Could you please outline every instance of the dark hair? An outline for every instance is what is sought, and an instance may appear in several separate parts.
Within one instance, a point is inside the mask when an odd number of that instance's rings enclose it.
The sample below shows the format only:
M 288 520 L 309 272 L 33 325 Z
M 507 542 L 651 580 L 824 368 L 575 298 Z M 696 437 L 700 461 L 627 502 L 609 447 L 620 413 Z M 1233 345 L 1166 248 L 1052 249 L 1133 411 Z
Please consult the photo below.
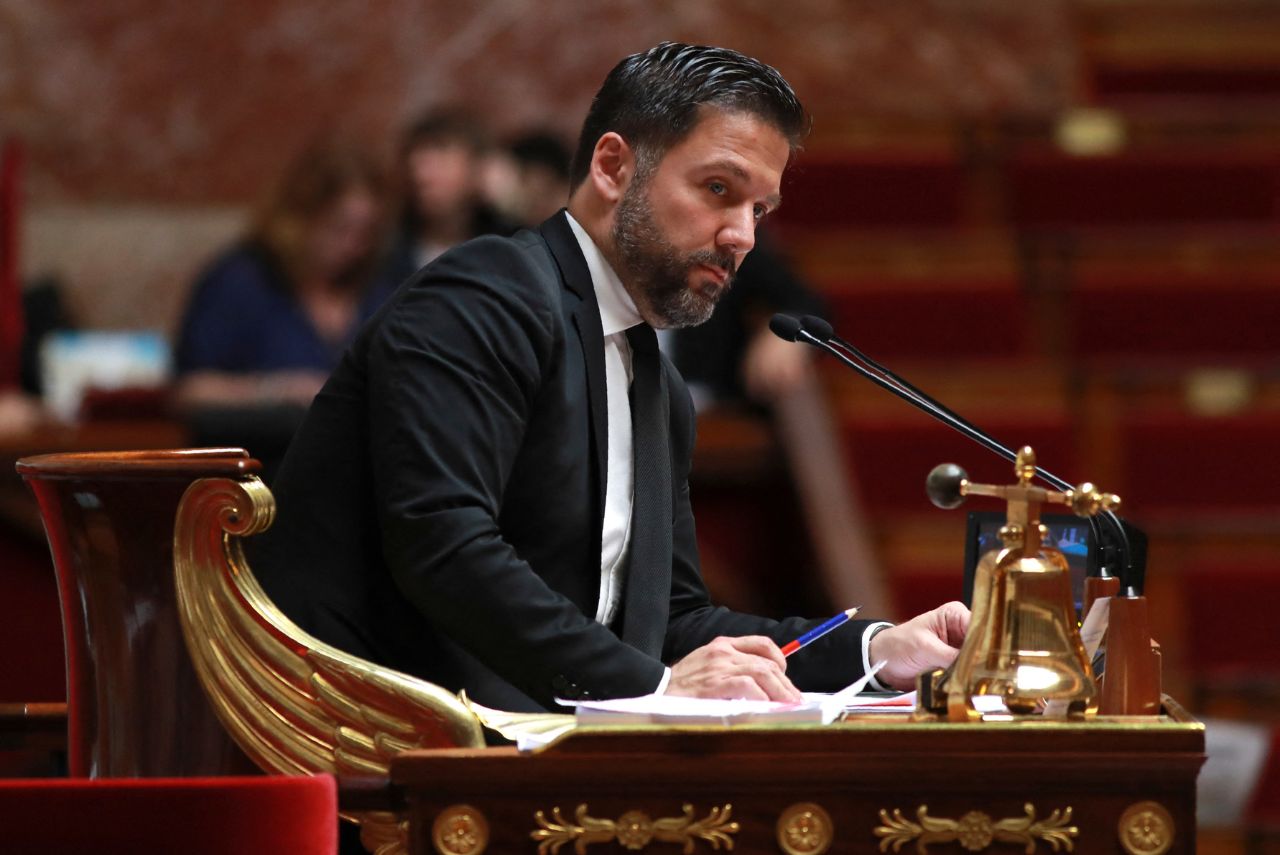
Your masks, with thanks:
M 252 218 L 247 236 L 250 241 L 266 249 L 275 259 L 291 282 L 296 282 L 302 268 L 308 234 L 318 220 L 351 190 L 363 189 L 375 198 L 380 206 L 385 202 L 386 182 L 380 165 L 366 147 L 345 138 L 326 134 L 313 138 L 288 166 L 267 195 L 259 204 Z M 376 259 L 373 250 L 354 265 L 346 278 L 355 281 L 368 273 Z
M 563 180 L 567 180 L 569 176 L 571 153 L 563 140 L 558 136 L 549 132 L 535 131 L 524 134 L 513 141 L 509 147 L 510 154 L 517 164 L 522 167 L 536 166 L 544 168 Z
M 474 153 L 482 153 L 490 147 L 490 139 L 484 127 L 469 114 L 457 108 L 447 108 L 422 114 L 406 127 L 401 140 L 400 153 L 402 157 L 419 148 L 440 147 L 456 144 L 464 146 Z
M 775 126 L 796 149 L 809 129 L 809 118 L 789 84 L 774 68 L 730 49 L 668 42 L 625 58 L 611 70 L 594 99 L 583 125 L 571 170 L 571 183 L 575 188 L 587 176 L 595 145 L 602 135 L 611 131 L 620 134 L 645 162 L 655 163 L 668 149 L 686 136 L 696 125 L 700 107 L 707 105 L 727 110 L 750 112 Z

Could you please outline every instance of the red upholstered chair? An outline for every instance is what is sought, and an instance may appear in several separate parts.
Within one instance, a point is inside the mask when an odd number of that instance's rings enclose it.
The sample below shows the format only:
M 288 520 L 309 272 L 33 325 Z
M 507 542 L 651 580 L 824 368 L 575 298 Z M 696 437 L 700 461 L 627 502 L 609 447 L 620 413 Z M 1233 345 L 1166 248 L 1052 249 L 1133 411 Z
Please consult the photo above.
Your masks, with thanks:
M 306 776 L 115 779 L 0 779 L 0 851 L 14 855 L 41 853 L 94 853 L 100 855 L 170 852 L 197 855 L 284 853 L 291 855 L 330 855 L 337 852 L 337 801 L 335 780 L 329 775 Z
M 1271 558 L 1236 556 L 1221 552 L 1215 556 L 1189 560 L 1181 570 L 1182 590 L 1186 605 L 1182 647 L 1186 652 L 1183 667 L 1191 682 L 1193 708 L 1198 714 L 1258 719 L 1273 714 L 1280 699 L 1280 657 L 1276 656 L 1273 611 L 1280 594 L 1280 566 Z M 1276 755 L 1275 793 L 1280 798 L 1280 754 Z M 1280 801 L 1273 809 L 1278 833 L 1280 829 Z

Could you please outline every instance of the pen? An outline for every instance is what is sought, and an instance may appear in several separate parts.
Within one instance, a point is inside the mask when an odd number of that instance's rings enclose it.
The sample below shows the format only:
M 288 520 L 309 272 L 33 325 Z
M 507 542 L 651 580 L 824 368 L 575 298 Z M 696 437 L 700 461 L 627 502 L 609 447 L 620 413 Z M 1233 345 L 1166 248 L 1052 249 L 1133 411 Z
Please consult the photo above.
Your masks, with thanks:
M 787 657 L 806 646 L 845 623 L 859 611 L 859 607 L 853 607 L 838 614 L 785 645 L 781 649 L 782 654 Z

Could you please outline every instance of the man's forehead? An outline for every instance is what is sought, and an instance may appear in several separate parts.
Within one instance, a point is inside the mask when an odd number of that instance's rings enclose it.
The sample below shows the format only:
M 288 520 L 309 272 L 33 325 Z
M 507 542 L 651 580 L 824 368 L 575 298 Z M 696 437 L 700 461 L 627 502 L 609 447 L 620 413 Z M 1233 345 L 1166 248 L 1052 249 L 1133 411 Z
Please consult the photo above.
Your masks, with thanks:
M 667 152 L 664 160 L 673 155 L 683 161 L 686 168 L 708 171 L 717 171 L 746 183 L 763 182 L 776 183 L 789 162 L 792 149 L 784 135 L 768 121 L 749 113 L 724 113 L 718 111 L 701 119 L 684 139 Z M 768 192 L 776 192 L 778 187 L 772 186 Z

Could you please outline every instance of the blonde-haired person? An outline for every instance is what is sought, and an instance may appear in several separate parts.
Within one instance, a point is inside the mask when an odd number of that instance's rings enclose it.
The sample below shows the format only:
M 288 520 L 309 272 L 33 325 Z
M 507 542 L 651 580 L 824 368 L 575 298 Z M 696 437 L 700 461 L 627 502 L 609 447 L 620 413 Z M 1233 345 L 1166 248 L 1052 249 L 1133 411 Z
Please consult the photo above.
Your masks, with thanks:
M 188 410 L 269 403 L 307 405 L 336 364 L 360 323 L 389 295 L 389 289 L 371 287 L 385 211 L 385 181 L 376 159 L 360 146 L 333 138 L 315 140 L 292 162 L 258 208 L 244 237 L 212 262 L 196 280 L 180 329 L 175 353 L 178 403 Z

